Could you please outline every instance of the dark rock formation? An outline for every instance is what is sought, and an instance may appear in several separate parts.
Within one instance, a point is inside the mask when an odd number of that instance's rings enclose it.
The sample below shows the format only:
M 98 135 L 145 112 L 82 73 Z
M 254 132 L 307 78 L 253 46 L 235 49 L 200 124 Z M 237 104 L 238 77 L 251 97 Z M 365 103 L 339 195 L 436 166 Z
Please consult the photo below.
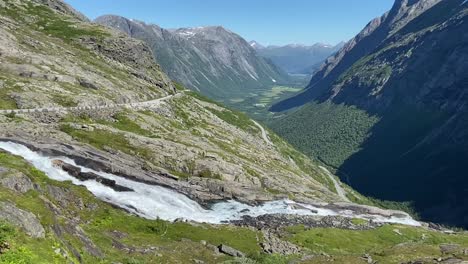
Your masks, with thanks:
M 229 246 L 222 244 L 218 246 L 218 248 L 220 252 L 230 256 L 237 257 L 245 257 L 245 254 L 240 251 L 233 248 Z
M 340 216 L 308 216 L 294 215 L 274 214 L 269 215 L 264 215 L 256 217 L 247 216 L 243 216 L 242 220 L 235 220 L 230 223 L 236 225 L 254 227 L 260 230 L 267 229 L 277 229 L 281 227 L 303 225 L 307 228 L 337 228 L 355 230 L 366 230 L 382 226 L 382 224 L 370 221 L 365 221 L 356 225 L 352 219 Z
M 132 189 L 127 187 L 116 184 L 115 180 L 108 179 L 94 173 L 90 172 L 82 172 L 80 168 L 77 167 L 59 160 L 54 160 L 54 166 L 59 167 L 61 168 L 72 176 L 80 180 L 81 181 L 94 180 L 119 192 L 129 192 L 133 191 Z

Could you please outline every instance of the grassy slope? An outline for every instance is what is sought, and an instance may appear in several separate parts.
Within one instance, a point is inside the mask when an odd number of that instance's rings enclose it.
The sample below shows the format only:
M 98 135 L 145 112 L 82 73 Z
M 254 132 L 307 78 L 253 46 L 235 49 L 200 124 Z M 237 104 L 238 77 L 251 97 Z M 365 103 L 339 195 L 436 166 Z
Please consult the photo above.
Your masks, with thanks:
M 227 256 L 214 256 L 212 250 L 203 246 L 198 240 L 205 240 L 214 245 L 225 243 L 245 252 L 250 257 L 261 263 L 286 263 L 287 258 L 263 255 L 258 244 L 257 235 L 261 241 L 261 235 L 250 229 L 222 226 L 198 225 L 194 226 L 184 223 L 170 223 L 162 221 L 149 221 L 128 214 L 96 199 L 82 187 L 77 187 L 67 182 L 63 183 L 52 181 L 19 158 L 0 153 L 0 166 L 14 169 L 20 171 L 41 187 L 40 190 L 32 190 L 25 194 L 19 194 L 3 188 L 0 189 L 0 200 L 13 202 L 19 207 L 37 215 L 47 232 L 46 239 L 31 239 L 19 230 L 7 224 L 0 224 L 0 237 L 11 244 L 11 249 L 0 255 L 0 260 L 5 263 L 62 263 L 66 260 L 60 255 L 53 252 L 58 248 L 65 250 L 72 256 L 68 246 L 77 249 L 85 263 L 110 263 L 114 262 L 131 263 L 149 263 L 153 262 L 174 263 L 186 263 L 198 258 L 208 263 L 217 263 L 227 259 Z M 84 141 L 99 148 L 104 148 L 106 139 L 111 135 L 116 142 L 113 146 L 125 152 L 144 156 L 145 151 L 133 147 L 118 133 L 104 133 L 98 129 L 91 133 L 82 133 L 64 125 L 63 130 Z M 79 225 L 105 255 L 105 259 L 96 258 L 86 252 L 84 243 L 75 236 L 66 233 L 60 238 L 51 231 L 52 224 L 65 225 L 70 219 L 79 217 Z M 64 206 L 50 195 L 47 186 L 57 186 L 69 191 L 74 200 L 83 200 L 86 205 L 97 204 L 98 208 L 81 210 L 74 203 Z M 119 241 L 129 246 L 142 247 L 155 246 L 159 255 L 153 254 L 128 253 L 113 246 L 110 232 L 116 230 L 127 234 Z M 150 137 L 154 134 L 132 123 L 124 116 L 118 116 L 112 126 L 116 129 Z M 314 170 L 307 159 L 274 136 L 273 139 L 283 153 L 293 158 L 299 166 Z M 245 125 L 245 119 L 232 112 L 217 113 L 221 119 L 241 126 Z M 174 124 L 174 129 L 189 129 L 193 124 L 181 114 L 182 124 Z M 63 27 L 50 27 L 49 35 L 57 34 L 68 39 L 68 35 L 59 32 Z M 48 205 L 52 203 L 63 212 L 57 217 Z M 336 251 L 336 244 L 330 243 L 326 251 L 332 252 Z M 336 233 L 328 239 L 340 238 L 339 230 L 327 230 Z M 404 258 L 411 260 L 414 256 L 414 252 L 408 252 Z M 360 254 L 356 249 L 351 249 L 345 254 Z M 465 244 L 464 240 L 455 235 L 453 240 Z M 311 238 L 313 234 L 306 233 L 299 238 Z M 294 234 L 299 236 L 300 232 L 296 230 Z M 389 244 L 382 243 L 383 249 Z M 309 244 L 303 244 L 307 247 L 313 249 Z M 369 236 L 378 235 L 372 232 Z M 376 243 L 381 243 L 378 239 Z
M 80 253 L 84 263 L 110 263 L 114 262 L 129 263 L 190 263 L 194 258 L 210 263 L 219 263 L 229 259 L 223 255 L 214 255 L 212 250 L 198 242 L 204 240 L 213 245 L 224 243 L 243 251 L 251 258 L 250 262 L 244 260 L 239 263 L 284 263 L 300 257 L 283 257 L 272 255 L 268 256 L 263 254 L 258 244 L 262 239 L 261 234 L 250 229 L 220 225 L 216 226 L 200 224 L 174 223 L 146 220 L 126 213 L 94 198 L 85 188 L 72 185 L 68 182 L 58 182 L 51 180 L 18 157 L 0 152 L 0 166 L 13 169 L 23 173 L 39 186 L 41 190 L 32 190 L 25 194 L 18 194 L 1 187 L 0 200 L 14 202 L 18 207 L 32 212 L 37 216 L 47 232 L 46 239 L 33 239 L 27 236 L 20 230 L 7 223 L 0 223 L 0 242 L 4 241 L 10 243 L 10 249 L 0 256 L 0 263 L 61 263 L 65 261 L 62 255 L 55 252 L 59 247 L 62 252 L 66 251 L 69 256 L 73 256 L 69 249 L 70 245 Z M 457 243 L 462 247 L 468 247 L 468 237 L 464 235 L 447 235 L 418 228 L 388 225 L 374 230 L 366 231 L 354 231 L 335 229 L 306 229 L 300 226 L 284 229 L 284 238 L 304 247 L 306 252 L 331 254 L 337 259 L 345 260 L 351 263 L 359 263 L 360 256 L 367 252 L 382 263 L 392 263 L 413 260 L 423 256 L 429 258 L 442 256 L 437 245 L 444 243 Z M 58 236 L 50 230 L 53 224 L 65 225 L 72 218 L 79 218 L 79 225 L 96 246 L 105 255 L 104 259 L 92 256 L 85 249 L 85 245 L 77 238 L 67 233 Z M 79 209 L 73 202 L 65 206 L 50 195 L 47 186 L 57 186 L 69 191 L 68 198 L 82 201 L 86 208 L 91 208 L 94 203 L 96 209 Z M 157 247 L 156 253 L 143 254 L 139 253 L 129 253 L 119 250 L 113 245 L 111 233 L 116 231 L 126 235 L 122 238 L 116 240 L 128 247 L 143 248 Z M 48 204 L 53 203 L 62 213 L 58 217 Z M 321 263 L 321 256 L 301 263 Z M 76 261 L 75 257 L 70 258 Z
M 20 158 L 0 152 L 0 166 L 14 169 L 23 173 L 40 186 L 42 190 L 32 190 L 22 195 L 0 187 L 0 200 L 14 202 L 18 207 L 32 212 L 37 215 L 47 231 L 46 239 L 34 239 L 27 237 L 24 233 L 8 224 L 0 225 L 0 239 L 10 243 L 11 249 L 5 254 L 0 255 L 0 263 L 63 263 L 64 259 L 53 251 L 57 248 L 66 249 L 64 242 L 51 231 L 51 225 L 55 223 L 63 224 L 73 216 L 78 216 L 80 220 L 80 225 L 96 245 L 106 256 L 105 261 L 86 253 L 83 249 L 85 245 L 76 238 L 68 234 L 63 235 L 68 236 L 65 240 L 80 252 L 85 263 L 111 263 L 117 261 L 125 263 L 147 263 L 151 261 L 158 261 L 174 263 L 181 262 L 186 262 L 193 258 L 201 259 L 211 263 L 228 259 L 224 256 L 214 257 L 212 251 L 200 244 L 199 240 L 205 240 L 209 243 L 216 245 L 226 243 L 256 258 L 260 257 L 260 250 L 257 244 L 257 233 L 248 229 L 223 226 L 198 225 L 194 226 L 184 223 L 173 224 L 162 221 L 151 221 L 130 215 L 105 203 L 99 201 L 83 187 L 75 186 L 68 182 L 57 182 L 49 179 L 42 173 L 34 169 Z M 85 205 L 98 204 L 97 210 L 81 210 L 72 205 L 62 208 L 59 202 L 49 196 L 47 186 L 57 186 L 70 190 L 69 197 L 82 200 Z M 126 253 L 112 247 L 110 231 L 119 231 L 129 235 L 120 241 L 128 246 L 143 247 L 156 246 L 161 256 L 154 254 Z M 62 210 L 62 214 L 57 216 L 46 204 L 48 199 Z M 175 255 L 173 250 L 178 248 L 186 248 Z
M 453 236 L 411 227 L 395 225 L 387 225 L 376 229 L 364 231 L 316 228 L 308 230 L 301 226 L 290 227 L 286 229 L 286 236 L 291 241 L 311 250 L 313 253 L 323 253 L 332 255 L 336 262 L 341 263 L 362 263 L 361 255 L 368 254 L 379 263 L 401 263 L 406 262 L 410 258 L 414 260 L 419 259 L 430 261 L 434 258 L 453 256 L 451 255 L 442 255 L 438 245 L 446 243 L 457 243 L 461 246 L 458 251 L 454 252 L 454 256 L 464 258 L 462 248 L 468 246 L 468 238 L 465 236 Z M 321 258 L 306 263 L 320 263 L 325 260 Z

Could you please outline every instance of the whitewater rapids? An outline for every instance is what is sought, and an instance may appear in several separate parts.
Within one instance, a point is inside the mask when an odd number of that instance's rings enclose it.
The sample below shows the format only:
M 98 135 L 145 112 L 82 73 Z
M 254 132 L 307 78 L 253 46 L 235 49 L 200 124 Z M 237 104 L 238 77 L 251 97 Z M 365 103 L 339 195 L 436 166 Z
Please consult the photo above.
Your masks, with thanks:
M 379 215 L 360 215 L 348 210 L 337 211 L 294 202 L 289 200 L 282 200 L 267 202 L 257 206 L 252 206 L 232 200 L 213 204 L 210 209 L 205 209 L 195 201 L 180 193 L 163 187 L 136 182 L 111 174 L 97 171 L 78 165 L 72 160 L 66 157 L 50 158 L 33 151 L 23 145 L 11 142 L 0 142 L 0 148 L 14 154 L 22 157 L 39 170 L 43 172 L 51 179 L 59 181 L 70 181 L 74 184 L 84 186 L 99 199 L 108 202 L 147 219 L 161 219 L 171 221 L 181 218 L 193 221 L 217 224 L 234 220 L 239 220 L 246 215 L 254 217 L 267 214 L 287 214 L 328 216 L 339 215 L 347 217 L 368 219 L 376 222 L 395 223 L 417 226 L 421 224 L 408 216 L 402 217 L 387 217 Z M 116 184 L 130 188 L 135 191 L 125 192 L 118 192 L 94 180 L 80 181 L 61 169 L 54 166 L 52 160 L 60 160 L 80 168 L 85 172 L 92 172 L 108 179 L 114 180 Z

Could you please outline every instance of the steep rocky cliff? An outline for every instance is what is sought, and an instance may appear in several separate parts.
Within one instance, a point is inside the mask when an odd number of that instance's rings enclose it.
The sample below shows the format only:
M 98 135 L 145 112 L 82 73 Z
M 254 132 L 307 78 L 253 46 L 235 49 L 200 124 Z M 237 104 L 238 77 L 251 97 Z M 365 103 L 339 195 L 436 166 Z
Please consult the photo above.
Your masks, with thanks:
M 440 1 L 441 0 L 426 0 L 422 1 L 402 0 L 396 0 L 394 5 L 390 11 L 368 23 L 364 29 L 356 36 L 345 44 L 336 54 L 329 57 L 326 61 L 313 76 L 305 92 L 277 104 L 272 107 L 272 111 L 282 111 L 305 104 L 319 96 L 328 89 L 339 76 L 360 59 L 372 52 L 385 40 L 397 32 L 408 23 Z
M 438 1 L 397 1 L 391 11 L 370 23 L 354 40 L 349 43 L 314 76 L 306 92 L 300 96 L 278 104 L 276 109 L 298 105 L 312 100 L 314 102 L 275 123 L 276 130 L 300 147 L 299 138 L 310 138 L 310 145 L 324 145 L 326 149 L 305 150 L 337 168 L 343 178 L 360 191 L 379 198 L 403 201 L 414 201 L 416 207 L 424 218 L 446 223 L 467 226 L 467 194 L 466 165 L 463 161 L 468 157 L 466 109 L 467 99 L 468 45 L 467 2 L 462 0 Z
M 121 17 L 108 15 L 97 18 L 95 22 L 117 29 L 135 38 L 143 40 L 151 47 L 154 52 L 156 60 L 160 63 L 164 71 L 173 79 L 192 89 L 216 99 L 228 99 L 274 85 L 277 82 L 284 82 L 288 77 L 284 72 L 268 61 L 258 56 L 253 48 L 240 36 L 220 26 L 191 28 L 182 28 L 174 30 L 167 30 L 153 24 L 146 24 L 142 22 Z

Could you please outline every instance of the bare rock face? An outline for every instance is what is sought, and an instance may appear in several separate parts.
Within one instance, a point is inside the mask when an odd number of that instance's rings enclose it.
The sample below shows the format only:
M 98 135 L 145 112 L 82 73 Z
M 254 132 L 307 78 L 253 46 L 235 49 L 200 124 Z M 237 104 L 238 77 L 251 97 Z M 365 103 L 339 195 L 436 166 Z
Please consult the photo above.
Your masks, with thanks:
M 32 237 L 37 238 L 45 238 L 45 231 L 43 227 L 38 220 L 35 215 L 27 211 L 17 208 L 14 204 L 7 202 L 0 202 L 0 218 L 14 225 L 18 226 L 23 229 L 26 233 Z
M 4 178 L 0 178 L 0 184 L 4 187 L 17 192 L 21 193 L 25 193 L 29 191 L 30 190 L 34 189 L 34 185 L 31 180 L 27 176 L 20 172 L 19 172 L 8 175 Z M 2 170 L 0 167 L 0 175 Z
M 91 37 L 81 37 L 80 40 L 84 45 L 98 53 L 114 61 L 116 61 L 125 65 L 132 75 L 149 83 L 159 88 L 166 88 L 171 92 L 175 92 L 175 89 L 170 81 L 161 71 L 159 67 L 155 62 L 152 52 L 146 44 L 139 40 L 123 37 L 114 36 L 112 37 L 108 37 L 101 40 Z
M 461 251 L 461 249 L 460 245 L 456 244 L 441 244 L 439 247 L 441 252 L 443 255 L 457 253 L 455 252 Z
M 40 4 L 46 5 L 52 9 L 62 13 L 65 14 L 72 16 L 80 20 L 85 21 L 89 21 L 89 20 L 86 16 L 79 12 L 69 5 L 64 2 L 65 1 L 55 0 L 32 0 Z
M 265 241 L 260 244 L 265 252 L 269 254 L 277 254 L 284 255 L 299 254 L 301 250 L 298 246 L 291 243 L 287 241 L 282 240 L 274 234 L 274 233 L 267 230 L 262 230 L 264 240 Z

